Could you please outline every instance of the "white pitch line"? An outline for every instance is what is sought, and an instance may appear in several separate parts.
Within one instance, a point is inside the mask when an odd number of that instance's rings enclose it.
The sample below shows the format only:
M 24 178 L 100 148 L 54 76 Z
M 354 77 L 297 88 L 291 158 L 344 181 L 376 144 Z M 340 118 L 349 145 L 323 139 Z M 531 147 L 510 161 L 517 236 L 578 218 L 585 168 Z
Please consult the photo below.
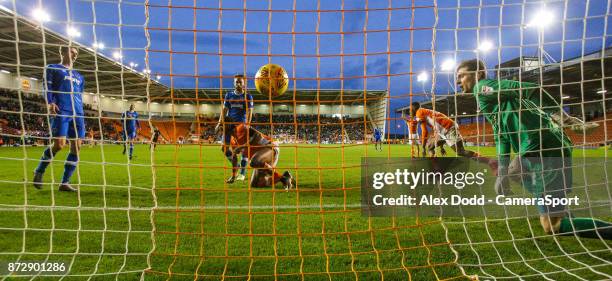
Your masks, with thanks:
M 222 205 L 185 206 L 172 206 L 142 207 L 132 207 L 128 208 L 116 207 L 93 207 L 83 206 L 79 207 L 71 206 L 44 206 L 36 205 L 20 206 L 1 204 L 0 211 L 27 211 L 72 210 L 89 211 L 108 210 L 129 211 L 145 211 L 168 210 L 246 210 L 250 209 L 255 210 L 269 209 L 284 210 L 305 209 L 341 209 L 345 208 L 350 209 L 362 208 L 362 204 L 325 204 L 321 205 L 317 204 L 301 205 L 250 205 L 228 205 L 230 206 Z M 610 202 L 606 200 L 594 200 L 589 203 L 601 207 L 609 206 Z M 497 205 L 494 203 L 487 203 L 484 205 Z M 586 210 L 584 209 L 576 209 L 579 210 Z
M 6 207 L 0 208 L 0 211 L 25 211 L 40 211 L 59 210 L 57 211 L 66 210 L 94 211 L 98 210 L 141 211 L 172 210 L 240 210 L 257 209 L 255 210 L 268 209 L 284 210 L 291 209 L 339 209 L 348 208 L 346 209 L 360 208 L 362 204 L 350 204 L 346 205 L 340 204 L 325 204 L 321 205 L 315 204 L 309 205 L 278 205 L 274 206 L 268 205 L 254 205 L 250 206 L 246 205 L 230 205 L 232 206 L 218 205 L 190 206 L 181 206 L 177 207 L 171 206 L 160 206 L 153 208 L 133 207 L 129 208 L 113 207 L 88 207 L 80 206 L 82 207 L 64 206 L 24 206 Z

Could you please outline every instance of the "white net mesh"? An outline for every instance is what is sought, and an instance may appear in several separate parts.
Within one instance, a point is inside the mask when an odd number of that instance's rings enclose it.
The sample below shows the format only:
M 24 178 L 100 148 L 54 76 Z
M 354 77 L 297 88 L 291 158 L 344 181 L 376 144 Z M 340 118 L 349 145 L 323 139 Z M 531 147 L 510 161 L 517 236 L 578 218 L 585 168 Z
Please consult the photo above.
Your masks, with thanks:
M 419 143 L 423 130 L 410 131 L 410 104 L 414 102 L 452 118 L 467 149 L 488 157 L 497 157 L 495 129 L 471 93 L 461 93 L 456 68 L 461 61 L 477 58 L 485 62 L 490 80 L 533 83 L 516 89 L 540 94 L 542 105 L 547 93 L 555 104 L 541 107 L 543 111 L 560 112 L 557 122 L 571 141 L 574 193 L 589 199 L 587 204 L 571 210 L 583 217 L 611 220 L 608 150 L 611 124 L 609 27 L 610 1 L 184 1 L 0 0 L 0 205 L 0 278 L 80 280 L 226 280 L 448 280 L 473 278 L 527 280 L 612 280 L 610 241 L 605 238 L 606 225 L 592 238 L 585 238 L 575 222 L 570 233 L 548 235 L 542 228 L 536 208 L 522 207 L 505 216 L 451 217 L 368 217 L 361 214 L 361 157 L 420 157 L 424 147 Z M 251 125 L 280 143 L 280 158 L 275 170 L 292 172 L 294 189 L 250 187 L 248 182 L 225 183 L 233 169 L 221 150 L 220 135 L 214 132 L 226 93 L 234 89 L 233 75 L 245 74 L 254 103 Z M 67 130 L 80 131 L 74 120 L 83 118 L 85 124 L 77 167 L 69 182 L 78 192 L 58 191 L 64 183 L 73 135 L 54 157 L 45 156 L 57 128 L 56 115 L 48 109 L 49 95 L 82 99 L 83 113 L 62 113 L 69 123 Z M 283 66 L 291 79 L 286 94 L 276 97 L 254 92 L 254 76 L 259 66 L 272 62 Z M 50 68 L 72 81 L 76 74 L 62 68 L 59 46 L 77 46 L 79 54 L 72 68 L 83 76 L 84 89 L 56 89 L 48 74 Z M 9 275 L 8 267 L 30 262 L 63 263 L 67 271 L 24 270 Z M 134 143 L 126 132 L 131 125 L 130 104 L 136 109 Z M 382 130 L 382 148 L 373 147 L 374 130 Z M 527 197 L 527 191 L 515 182 L 513 192 Z M 37 183 L 35 170 L 42 175 L 40 191 L 31 186 Z M 440 133 L 435 124 L 429 129 L 433 137 Z M 576 126 L 590 126 L 588 131 L 575 132 Z M 72 111 L 81 103 L 71 102 Z

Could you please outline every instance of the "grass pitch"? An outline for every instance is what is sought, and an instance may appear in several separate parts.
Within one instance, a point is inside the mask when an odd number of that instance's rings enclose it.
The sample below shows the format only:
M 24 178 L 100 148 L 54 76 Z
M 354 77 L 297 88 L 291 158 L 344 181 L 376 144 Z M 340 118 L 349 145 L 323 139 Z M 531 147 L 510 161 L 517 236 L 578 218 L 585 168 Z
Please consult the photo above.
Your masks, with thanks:
M 138 280 L 147 266 L 148 254 L 151 267 L 144 276 L 147 280 L 375 280 L 406 280 L 463 279 L 460 264 L 470 274 L 476 274 L 486 280 L 488 275 L 512 279 L 540 280 L 542 272 L 551 279 L 570 280 L 580 276 L 587 280 L 607 278 L 604 274 L 612 275 L 610 243 L 595 239 L 544 236 L 537 219 L 513 218 L 507 220 L 415 218 L 362 218 L 360 208 L 360 160 L 362 156 L 410 156 L 410 147 L 399 145 L 384 146 L 383 152 L 375 151 L 373 145 L 337 146 L 283 146 L 278 167 L 293 171 L 298 190 L 286 192 L 281 188 L 248 189 L 246 182 L 227 185 L 222 182 L 231 173 L 218 146 L 158 146 L 153 162 L 147 146 L 136 146 L 134 160 L 130 166 L 119 145 L 83 147 L 79 169 L 73 178 L 73 183 L 80 183 L 80 195 L 57 192 L 57 184 L 61 177 L 66 151 L 60 153 L 45 175 L 46 187 L 36 191 L 29 183 L 43 148 L 0 148 L 0 261 L 63 261 L 70 265 L 70 275 L 62 280 Z M 605 156 L 605 149 L 574 151 L 575 158 Z M 480 148 L 481 153 L 494 155 L 494 148 Z M 40 276 L 40 280 L 55 280 L 59 277 Z

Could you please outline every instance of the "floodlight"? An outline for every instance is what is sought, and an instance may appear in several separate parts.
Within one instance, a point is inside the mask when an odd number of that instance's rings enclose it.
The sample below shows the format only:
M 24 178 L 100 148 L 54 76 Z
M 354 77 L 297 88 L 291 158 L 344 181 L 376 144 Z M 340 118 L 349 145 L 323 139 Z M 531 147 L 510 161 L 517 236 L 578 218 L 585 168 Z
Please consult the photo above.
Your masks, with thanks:
M 40 8 L 33 10 L 31 14 L 34 19 L 35 20 L 42 23 L 50 21 L 50 17 L 48 13 L 42 9 Z
M 81 34 L 76 28 L 69 26 L 68 28 L 67 26 L 66 32 L 69 37 L 80 37 L 81 35 Z
M 103 50 L 105 47 L 104 43 L 100 42 L 95 42 L 97 43 L 93 43 L 92 45 L 94 49 L 96 49 Z
M 454 59 L 447 59 L 442 63 L 441 67 L 443 71 L 451 71 L 455 67 L 455 63 L 456 64 Z
M 420 82 L 426 82 L 428 80 L 428 76 L 426 72 L 421 72 L 417 77 L 417 81 Z
M 480 43 L 477 50 L 482 52 L 486 52 L 492 49 L 493 48 L 493 44 L 489 41 L 484 41 Z
M 550 25 L 553 21 L 554 17 L 553 13 L 549 11 L 543 9 L 534 14 L 534 15 L 532 19 L 527 25 L 529 27 L 535 27 L 541 29 Z

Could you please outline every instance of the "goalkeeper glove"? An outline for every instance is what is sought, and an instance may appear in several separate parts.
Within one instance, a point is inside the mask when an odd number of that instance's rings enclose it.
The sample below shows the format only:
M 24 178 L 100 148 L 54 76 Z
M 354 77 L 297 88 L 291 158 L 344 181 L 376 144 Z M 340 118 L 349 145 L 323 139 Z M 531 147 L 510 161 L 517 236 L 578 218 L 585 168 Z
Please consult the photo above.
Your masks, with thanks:
M 498 175 L 496 179 L 495 186 L 495 190 L 498 195 L 503 195 L 507 196 L 513 194 L 511 190 L 510 181 L 510 179 L 508 175 L 508 167 L 500 166 L 499 165 L 498 171 Z

